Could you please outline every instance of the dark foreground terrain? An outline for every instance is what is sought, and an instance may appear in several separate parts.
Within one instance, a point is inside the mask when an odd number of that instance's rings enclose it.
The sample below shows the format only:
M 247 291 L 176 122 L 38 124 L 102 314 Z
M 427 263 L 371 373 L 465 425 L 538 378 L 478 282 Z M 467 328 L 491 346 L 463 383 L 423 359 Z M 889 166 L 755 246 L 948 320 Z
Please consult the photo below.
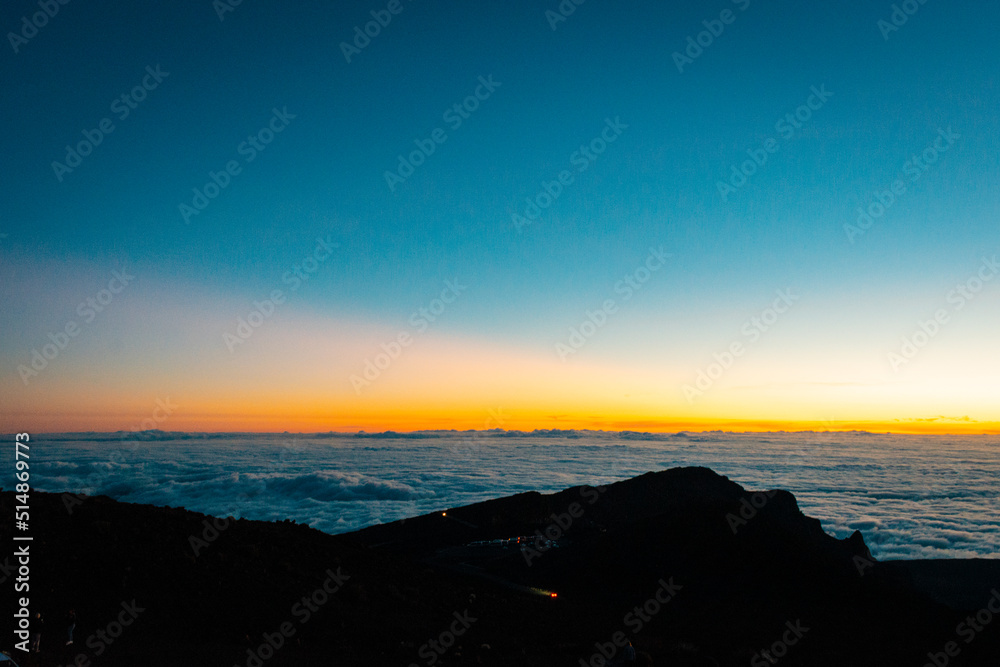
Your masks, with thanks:
M 11 653 L 20 665 L 205 665 L 261 667 L 275 665 L 596 665 L 621 659 L 624 640 L 631 639 L 642 665 L 870 665 L 889 666 L 1000 665 L 1000 613 L 1000 565 L 1000 561 L 874 562 L 858 532 L 847 540 L 835 540 L 799 511 L 793 495 L 782 491 L 753 493 L 705 468 L 683 468 L 648 474 L 602 488 L 575 487 L 553 495 L 527 493 L 332 537 L 297 524 L 213 519 L 184 510 L 118 503 L 107 498 L 35 493 L 31 495 L 30 594 L 32 612 L 41 611 L 45 621 L 39 654 Z M 0 568 L 7 620 L 14 614 L 16 565 L 10 540 L 13 494 L 0 494 L 3 520 Z M 73 608 L 78 616 L 74 645 L 65 646 L 66 615 Z M 0 647 L 11 652 L 17 637 L 5 630 Z

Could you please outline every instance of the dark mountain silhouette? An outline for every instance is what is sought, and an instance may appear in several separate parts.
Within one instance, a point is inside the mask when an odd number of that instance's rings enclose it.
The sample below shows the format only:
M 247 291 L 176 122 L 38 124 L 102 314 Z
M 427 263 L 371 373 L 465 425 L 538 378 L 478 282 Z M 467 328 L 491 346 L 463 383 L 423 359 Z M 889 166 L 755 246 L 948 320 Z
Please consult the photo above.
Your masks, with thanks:
M 652 473 L 601 488 L 575 487 L 552 495 L 525 493 L 332 537 L 298 524 L 213 519 L 186 510 L 119 503 L 108 499 L 32 493 L 31 603 L 47 617 L 41 654 L 16 659 L 23 665 L 268 665 L 580 665 L 620 659 L 625 638 L 632 640 L 641 665 L 927 665 L 1000 665 L 1000 617 L 970 635 L 962 620 L 986 607 L 1000 580 L 1000 561 L 932 561 L 877 563 L 858 532 L 842 541 L 823 533 L 819 522 L 800 513 L 794 497 L 785 491 L 751 492 L 705 468 L 682 468 Z M 74 644 L 66 647 L 62 619 L 71 607 L 78 615 Z M 125 627 L 114 627 L 126 608 L 140 609 Z M 12 515 L 13 495 L 0 493 L 4 516 Z M 17 575 L 4 563 L 4 587 Z

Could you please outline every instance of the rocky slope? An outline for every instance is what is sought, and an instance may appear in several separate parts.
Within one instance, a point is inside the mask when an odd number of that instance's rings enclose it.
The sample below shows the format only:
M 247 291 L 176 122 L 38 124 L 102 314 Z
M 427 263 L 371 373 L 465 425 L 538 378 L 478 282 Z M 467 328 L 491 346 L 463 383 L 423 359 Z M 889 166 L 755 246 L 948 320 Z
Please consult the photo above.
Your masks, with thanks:
M 123 504 L 107 499 L 32 493 L 31 604 L 46 617 L 40 655 L 14 657 L 23 665 L 400 665 L 598 665 L 621 656 L 619 645 L 631 639 L 642 665 L 921 665 L 925 664 L 978 665 L 1000 665 L 1000 617 L 970 635 L 957 629 L 964 618 L 986 606 L 1000 580 L 995 562 L 877 563 L 870 557 L 860 534 L 837 541 L 800 512 L 793 496 L 784 491 L 751 492 L 705 468 L 683 468 L 651 473 L 602 488 L 579 487 L 548 495 L 526 493 L 333 537 L 297 524 L 213 519 L 180 509 Z M 73 607 L 79 619 L 73 646 L 65 646 L 65 614 Z M 12 517 L 12 493 L 0 494 L 3 516 Z M 7 560 L 0 571 L 6 589 L 16 576 Z M 12 649 L 9 633 L 0 648 Z

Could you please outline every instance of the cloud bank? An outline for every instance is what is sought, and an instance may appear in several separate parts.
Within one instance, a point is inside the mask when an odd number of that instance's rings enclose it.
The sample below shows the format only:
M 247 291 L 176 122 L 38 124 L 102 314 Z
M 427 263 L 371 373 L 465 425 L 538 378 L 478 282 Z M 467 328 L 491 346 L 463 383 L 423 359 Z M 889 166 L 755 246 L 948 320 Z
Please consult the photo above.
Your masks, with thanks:
M 35 437 L 32 452 L 39 464 L 33 475 L 39 490 L 104 494 L 122 501 L 184 507 L 209 514 L 269 520 L 292 519 L 332 534 L 528 490 L 551 492 L 573 485 L 611 482 L 671 466 L 707 466 L 751 489 L 783 488 L 795 493 L 804 512 L 821 520 L 826 531 L 841 538 L 859 529 L 879 559 L 993 557 L 1000 552 L 1000 446 L 995 436 L 918 436 L 862 433 L 655 433 L 552 430 L 529 432 L 493 430 L 299 435 L 166 433 L 68 434 Z

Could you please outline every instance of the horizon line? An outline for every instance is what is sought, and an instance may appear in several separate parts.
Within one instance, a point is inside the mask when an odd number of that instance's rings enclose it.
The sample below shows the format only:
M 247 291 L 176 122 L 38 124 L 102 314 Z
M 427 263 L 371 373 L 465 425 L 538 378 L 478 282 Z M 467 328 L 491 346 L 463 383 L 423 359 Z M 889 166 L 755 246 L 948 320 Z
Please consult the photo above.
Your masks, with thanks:
M 364 436 L 407 435 L 445 433 L 521 433 L 525 434 L 546 433 L 554 434 L 586 432 L 604 434 L 672 435 L 713 433 L 735 435 L 850 433 L 870 435 L 920 435 L 943 436 L 979 436 L 1000 435 L 1000 431 L 965 432 L 957 431 L 873 430 L 853 428 L 833 429 L 755 429 L 733 430 L 715 428 L 667 430 L 603 429 L 581 428 L 558 428 L 506 429 L 497 427 L 488 429 L 429 428 L 406 430 L 389 429 L 378 431 L 359 430 L 341 431 L 333 430 L 319 431 L 263 430 L 259 431 L 235 430 L 205 430 L 121 429 L 109 431 L 88 430 L 84 431 L 37 431 L 28 435 L 41 436 L 68 435 L 103 435 L 112 436 L 122 434 L 207 435 L 269 435 Z M 1 434 L 8 437 L 16 432 Z

